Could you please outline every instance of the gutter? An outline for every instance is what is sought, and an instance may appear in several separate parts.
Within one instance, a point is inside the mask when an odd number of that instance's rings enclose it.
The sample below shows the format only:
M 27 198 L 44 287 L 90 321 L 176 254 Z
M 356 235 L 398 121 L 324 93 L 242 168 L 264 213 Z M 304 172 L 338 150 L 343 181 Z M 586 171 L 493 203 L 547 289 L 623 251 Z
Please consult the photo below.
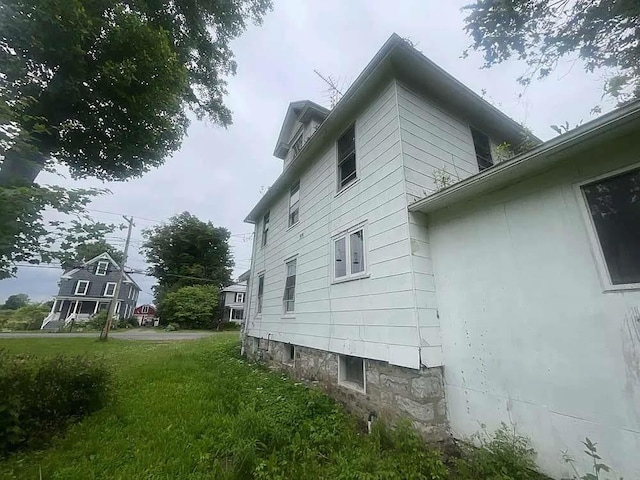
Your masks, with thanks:
M 627 121 L 640 116 L 640 99 L 628 104 L 582 126 L 557 137 L 507 161 L 466 179 L 409 205 L 408 210 L 412 212 L 428 213 L 449 205 L 465 198 L 465 194 L 472 195 L 471 189 L 475 186 L 484 190 L 485 185 L 490 186 L 492 180 L 499 179 L 539 158 L 559 152 L 582 141 L 590 139 L 614 130 Z

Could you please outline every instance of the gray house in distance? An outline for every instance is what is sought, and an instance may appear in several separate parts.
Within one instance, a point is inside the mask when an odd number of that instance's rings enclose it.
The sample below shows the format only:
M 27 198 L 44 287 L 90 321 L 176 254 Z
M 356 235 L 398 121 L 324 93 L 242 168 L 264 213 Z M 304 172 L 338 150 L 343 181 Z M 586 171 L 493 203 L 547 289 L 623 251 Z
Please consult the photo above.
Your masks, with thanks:
M 93 315 L 103 310 L 107 310 L 113 300 L 120 267 L 108 253 L 103 253 L 77 267 L 67 271 L 60 278 L 58 295 L 53 298 L 54 302 L 51 312 L 43 322 L 42 329 L 51 322 L 68 322 L 72 320 L 80 322 L 89 320 Z M 118 318 L 127 318 L 133 315 L 137 300 L 141 289 L 131 278 L 127 273 L 119 293 L 115 312 Z

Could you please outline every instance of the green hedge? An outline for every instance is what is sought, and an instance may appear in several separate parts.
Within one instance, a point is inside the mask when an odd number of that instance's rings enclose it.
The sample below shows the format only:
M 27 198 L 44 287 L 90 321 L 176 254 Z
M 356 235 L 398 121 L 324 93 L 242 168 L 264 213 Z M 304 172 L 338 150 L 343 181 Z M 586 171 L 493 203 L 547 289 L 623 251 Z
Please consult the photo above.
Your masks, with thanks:
M 106 367 L 92 360 L 82 357 L 57 356 L 53 358 L 43 359 L 26 355 L 12 355 L 0 349 L 0 457 L 18 449 L 41 445 L 53 435 L 62 432 L 69 423 L 79 419 L 103 407 L 108 400 L 110 374 Z

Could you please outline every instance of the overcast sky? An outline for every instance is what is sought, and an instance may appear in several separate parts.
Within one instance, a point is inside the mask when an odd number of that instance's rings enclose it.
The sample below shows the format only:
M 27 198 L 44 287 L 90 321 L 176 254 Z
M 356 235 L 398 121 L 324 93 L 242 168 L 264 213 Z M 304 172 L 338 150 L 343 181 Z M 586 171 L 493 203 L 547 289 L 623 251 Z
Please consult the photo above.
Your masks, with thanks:
M 99 221 L 119 222 L 121 214 L 137 216 L 129 267 L 145 268 L 144 260 L 138 251 L 142 229 L 183 211 L 228 228 L 234 235 L 231 242 L 236 264 L 235 277 L 250 266 L 252 226 L 242 221 L 261 196 L 261 191 L 275 180 L 282 170 L 282 161 L 271 155 L 289 102 L 308 98 L 328 107 L 326 85 L 314 74 L 314 69 L 338 79 L 346 87 L 354 79 L 393 32 L 410 39 L 428 57 L 476 92 L 486 91 L 485 98 L 516 120 L 524 122 L 536 135 L 545 140 L 555 135 L 548 125 L 567 121 L 572 125 L 592 119 L 590 109 L 601 104 L 604 112 L 612 106 L 601 101 L 602 83 L 600 76 L 584 74 L 581 62 L 565 62 L 545 81 L 534 83 L 524 91 L 514 80 L 525 71 L 525 65 L 514 61 L 487 70 L 481 69 L 482 57 L 473 51 L 466 60 L 459 57 L 470 41 L 464 32 L 464 14 L 459 9 L 471 1 L 399 0 L 391 3 L 386 0 L 326 0 L 320 1 L 274 0 L 274 10 L 267 15 L 262 26 L 251 26 L 246 33 L 232 44 L 238 65 L 237 75 L 229 80 L 227 104 L 233 112 L 233 125 L 226 130 L 204 122 L 193 121 L 181 149 L 161 167 L 131 181 L 105 184 L 95 181 L 74 182 L 50 175 L 38 177 L 39 183 L 106 187 L 113 192 L 95 200 L 90 208 L 116 214 L 92 212 Z M 61 272 L 51 268 L 21 268 L 17 278 L 0 281 L 0 302 L 13 293 L 27 293 L 33 300 L 47 300 L 57 293 L 57 281 Z M 151 302 L 153 278 L 137 275 L 135 279 L 143 289 L 139 303 Z M 109 237 L 114 245 L 122 247 L 125 235 L 124 230 Z

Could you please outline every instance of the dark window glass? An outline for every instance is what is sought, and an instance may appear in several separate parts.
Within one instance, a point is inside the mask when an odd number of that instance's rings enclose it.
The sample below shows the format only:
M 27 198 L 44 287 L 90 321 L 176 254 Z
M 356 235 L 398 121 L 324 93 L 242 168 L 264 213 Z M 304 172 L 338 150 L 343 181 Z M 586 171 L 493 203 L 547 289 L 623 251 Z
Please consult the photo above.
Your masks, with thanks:
M 263 296 L 264 284 L 264 275 L 262 275 L 258 277 L 258 294 L 257 313 L 261 313 L 262 311 Z
M 364 376 L 363 359 L 361 358 L 349 356 L 344 356 L 344 362 L 343 364 L 345 369 L 344 376 L 344 380 L 348 382 L 354 383 L 364 389 Z
M 289 344 L 289 360 L 294 360 L 295 358 L 295 347 L 293 344 Z
M 296 260 L 291 261 L 286 264 L 287 273 L 286 277 L 284 294 L 283 298 L 284 304 L 284 308 L 285 312 L 293 312 L 295 308 L 295 292 L 296 270 Z
M 268 212 L 264 215 L 263 220 L 263 226 L 262 245 L 266 247 L 268 237 L 269 223 L 270 212 Z
M 351 274 L 358 273 L 364 271 L 364 253 L 363 234 L 363 230 L 358 230 L 350 235 Z
M 299 181 L 290 189 L 290 196 L 289 219 L 289 226 L 293 226 L 298 222 L 299 218 Z
M 346 239 L 347 238 L 343 237 L 335 241 L 334 247 L 335 251 L 335 277 L 338 278 L 346 276 Z
M 491 154 L 489 139 L 485 134 L 477 130 L 472 127 L 471 129 L 476 156 L 479 171 L 482 171 L 494 165 Z
M 640 283 L 640 168 L 595 182 L 582 187 L 604 256 L 612 284 L 616 285 L 634 283 Z
M 341 189 L 356 179 L 356 160 L 355 137 L 355 127 L 352 125 L 338 140 L 338 165 L 339 189 Z

